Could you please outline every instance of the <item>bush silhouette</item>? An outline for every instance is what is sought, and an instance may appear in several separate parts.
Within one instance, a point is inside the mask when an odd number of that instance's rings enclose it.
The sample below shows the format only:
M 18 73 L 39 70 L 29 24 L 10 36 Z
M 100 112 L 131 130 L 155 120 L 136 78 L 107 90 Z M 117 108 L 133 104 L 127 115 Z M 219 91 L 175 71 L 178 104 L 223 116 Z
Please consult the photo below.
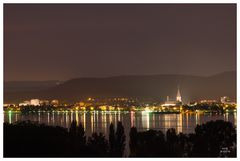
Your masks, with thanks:
M 80 122 L 77 126 L 76 120 L 72 122 L 69 130 L 61 127 L 48 126 L 28 121 L 19 122 L 12 124 L 4 123 L 4 157 L 124 157 L 125 146 L 129 146 L 130 150 L 129 157 L 236 157 L 236 128 L 229 122 L 227 122 L 220 120 L 208 122 L 202 125 L 198 125 L 195 129 L 195 133 L 191 134 L 176 133 L 175 129 L 168 129 L 165 136 L 162 131 L 151 130 L 140 132 L 134 127 L 131 128 L 129 135 L 129 145 L 126 145 L 126 138 L 123 125 L 120 121 L 117 124 L 116 132 L 113 124 L 110 124 L 108 141 L 102 133 L 93 133 L 88 139 L 85 134 L 84 128 Z

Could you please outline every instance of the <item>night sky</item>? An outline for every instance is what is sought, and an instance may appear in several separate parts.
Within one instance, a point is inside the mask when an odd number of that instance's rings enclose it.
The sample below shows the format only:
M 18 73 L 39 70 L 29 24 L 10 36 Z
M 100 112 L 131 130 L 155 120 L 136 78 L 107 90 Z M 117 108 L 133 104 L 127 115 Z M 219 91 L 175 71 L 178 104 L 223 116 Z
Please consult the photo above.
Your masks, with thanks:
M 233 4 L 209 5 L 114 5 L 23 5 L 14 5 L 4 4 L 4 81 L 33 80 L 66 80 L 78 77 L 101 77 L 123 75 L 175 74 L 187 74 L 192 75 L 207 76 L 226 71 L 236 70 L 236 5 Z

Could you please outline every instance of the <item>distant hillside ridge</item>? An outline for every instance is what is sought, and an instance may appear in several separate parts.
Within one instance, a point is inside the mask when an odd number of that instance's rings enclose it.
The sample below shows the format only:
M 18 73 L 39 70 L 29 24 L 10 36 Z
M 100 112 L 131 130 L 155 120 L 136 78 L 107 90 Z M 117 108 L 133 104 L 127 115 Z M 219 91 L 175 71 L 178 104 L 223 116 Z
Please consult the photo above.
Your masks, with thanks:
M 51 80 L 53 81 L 5 81 L 4 84 L 4 90 L 7 92 L 12 92 L 29 91 L 37 91 L 47 89 L 51 87 L 57 86 L 56 85 L 60 82 L 56 80 Z
M 58 99 L 61 101 L 67 101 L 74 102 L 87 97 L 122 97 L 145 98 L 153 98 L 158 99 L 162 101 L 166 100 L 167 95 L 168 96 L 173 99 L 175 99 L 177 92 L 177 88 L 179 85 L 182 98 L 183 101 L 186 102 L 194 100 L 207 99 L 220 99 L 221 96 L 228 96 L 235 100 L 236 98 L 236 71 L 229 71 L 231 72 L 226 72 L 207 77 L 196 76 L 182 75 L 159 75 L 137 76 L 120 76 L 101 78 L 78 78 L 72 79 L 63 83 L 40 91 L 26 92 L 4 92 L 4 101 L 7 102 L 16 101 L 20 101 L 26 99 L 36 98 L 45 99 Z

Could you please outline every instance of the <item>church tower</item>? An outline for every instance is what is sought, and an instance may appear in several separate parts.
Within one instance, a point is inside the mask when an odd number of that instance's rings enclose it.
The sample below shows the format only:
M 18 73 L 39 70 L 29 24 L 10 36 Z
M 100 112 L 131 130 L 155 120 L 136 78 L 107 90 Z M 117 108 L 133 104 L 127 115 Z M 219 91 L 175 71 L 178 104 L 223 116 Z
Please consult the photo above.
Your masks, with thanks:
M 177 96 L 176 97 L 176 101 L 182 102 L 180 91 L 179 87 L 178 86 Z

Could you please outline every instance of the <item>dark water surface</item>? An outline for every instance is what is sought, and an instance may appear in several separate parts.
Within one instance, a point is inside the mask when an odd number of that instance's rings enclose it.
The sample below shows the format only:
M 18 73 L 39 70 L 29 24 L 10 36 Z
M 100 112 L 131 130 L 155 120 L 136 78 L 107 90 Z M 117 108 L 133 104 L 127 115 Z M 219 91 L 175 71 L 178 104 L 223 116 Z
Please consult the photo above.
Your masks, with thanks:
M 75 120 L 82 123 L 85 129 L 86 135 L 89 136 L 94 132 L 101 132 L 108 138 L 109 127 L 111 122 L 116 126 L 118 121 L 122 122 L 125 129 L 126 139 L 126 143 L 128 144 L 130 128 L 134 125 L 138 131 L 143 131 L 151 129 L 160 130 L 164 132 L 170 128 L 175 128 L 177 133 L 181 132 L 186 133 L 193 133 L 195 128 L 197 124 L 202 124 L 212 120 L 217 120 L 219 119 L 232 122 L 236 127 L 237 121 L 237 113 L 213 114 L 156 114 L 144 112 L 90 112 L 54 112 L 50 113 L 46 112 L 45 113 L 25 114 L 9 112 L 4 112 L 4 121 L 6 122 L 13 123 L 19 121 L 29 120 L 54 126 L 61 126 L 66 128 L 70 128 L 71 121 Z M 128 154 L 128 145 L 126 151 Z

